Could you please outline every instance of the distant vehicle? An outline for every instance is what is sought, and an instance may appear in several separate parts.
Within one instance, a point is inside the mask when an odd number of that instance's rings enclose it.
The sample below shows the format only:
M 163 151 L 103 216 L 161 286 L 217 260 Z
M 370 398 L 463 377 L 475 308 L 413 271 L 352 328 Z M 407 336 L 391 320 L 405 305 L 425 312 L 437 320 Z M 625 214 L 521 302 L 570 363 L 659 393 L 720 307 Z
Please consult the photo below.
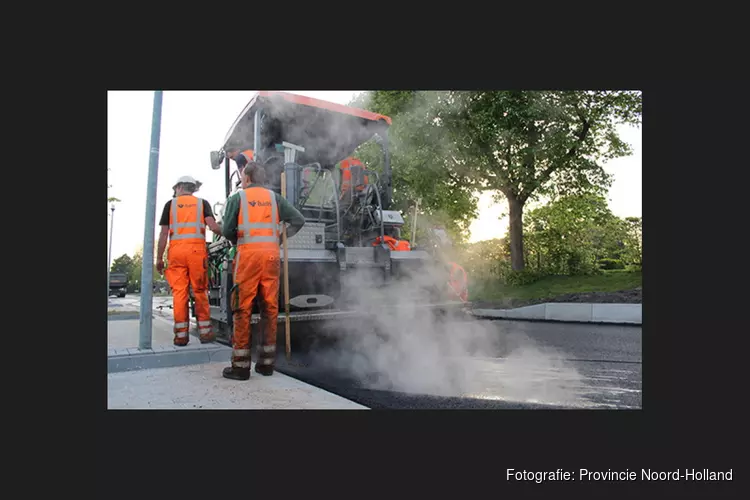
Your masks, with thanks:
M 110 276 L 109 291 L 109 295 L 116 295 L 121 298 L 126 296 L 127 290 L 128 279 L 127 274 L 123 273 L 111 273 Z

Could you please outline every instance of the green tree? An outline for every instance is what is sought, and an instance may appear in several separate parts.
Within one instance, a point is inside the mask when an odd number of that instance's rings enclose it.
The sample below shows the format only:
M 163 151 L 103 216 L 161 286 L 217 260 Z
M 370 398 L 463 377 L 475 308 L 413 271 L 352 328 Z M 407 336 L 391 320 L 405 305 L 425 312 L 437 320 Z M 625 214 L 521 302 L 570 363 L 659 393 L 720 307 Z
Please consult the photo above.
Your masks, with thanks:
M 638 268 L 642 267 L 642 217 L 628 217 L 624 219 L 625 245 L 625 250 L 623 256 L 623 260 L 628 264 Z
M 126 254 L 123 255 L 115 259 L 112 263 L 110 270 L 111 273 L 124 273 L 130 275 L 134 265 L 134 262 L 132 258 Z
M 469 276 L 479 278 L 487 278 L 491 277 L 496 279 L 501 277 L 501 263 L 506 261 L 506 247 L 504 239 L 492 239 L 463 245 L 461 255 L 461 264 L 465 269 Z
M 143 269 L 143 249 L 141 245 L 134 253 L 133 260 L 133 268 L 130 277 L 130 282 L 132 283 L 140 289 Z M 155 264 L 152 263 L 153 268 L 152 272 L 154 281 L 160 280 L 161 276 L 157 270 Z M 158 242 L 156 242 L 154 250 L 154 255 L 157 256 L 157 250 Z
M 498 191 L 508 201 L 511 265 L 514 270 L 522 270 L 525 264 L 523 240 L 523 209 L 527 201 L 543 195 L 558 196 L 563 193 L 601 192 L 610 185 L 611 179 L 598 162 L 602 159 L 609 159 L 631 154 L 631 148 L 619 138 L 615 126 L 620 123 L 638 124 L 641 119 L 641 93 L 633 91 L 451 91 L 442 96 L 442 108 L 439 119 L 454 147 L 455 162 L 472 170 L 482 189 Z
M 557 199 L 528 213 L 524 233 L 526 260 L 529 268 L 540 274 L 584 274 L 596 271 L 601 261 L 621 261 L 628 246 L 626 222 L 612 214 L 604 197 L 590 193 L 583 193 Z
M 142 267 L 143 263 L 142 252 L 141 248 L 134 253 L 133 258 L 133 267 L 129 276 L 129 287 L 132 287 L 132 291 L 139 290 L 141 289 Z

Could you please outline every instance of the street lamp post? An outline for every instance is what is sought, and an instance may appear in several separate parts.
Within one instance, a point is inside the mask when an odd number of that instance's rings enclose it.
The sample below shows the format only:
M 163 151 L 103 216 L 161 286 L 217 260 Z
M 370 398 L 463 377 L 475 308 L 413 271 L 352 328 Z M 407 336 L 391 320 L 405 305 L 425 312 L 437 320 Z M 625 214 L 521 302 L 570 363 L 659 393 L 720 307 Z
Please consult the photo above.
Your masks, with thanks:
M 113 236 L 113 226 L 115 206 L 114 203 L 111 206 L 110 236 L 108 256 L 107 277 L 107 300 L 109 300 L 110 286 L 110 281 L 111 259 L 112 244 Z
M 144 242 L 142 260 L 140 318 L 139 345 L 140 350 L 150 349 L 152 345 L 153 284 L 154 250 L 156 211 L 155 207 L 157 186 L 162 104 L 163 91 L 155 91 L 152 118 L 151 141 L 146 199 L 146 212 L 144 232 Z

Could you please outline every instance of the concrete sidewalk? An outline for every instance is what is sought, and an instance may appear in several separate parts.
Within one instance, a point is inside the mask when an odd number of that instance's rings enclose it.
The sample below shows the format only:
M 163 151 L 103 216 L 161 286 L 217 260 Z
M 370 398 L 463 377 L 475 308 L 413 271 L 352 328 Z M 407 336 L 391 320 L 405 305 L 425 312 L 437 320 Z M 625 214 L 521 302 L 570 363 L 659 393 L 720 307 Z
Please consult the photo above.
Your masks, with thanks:
M 138 347 L 139 343 L 140 319 L 119 315 L 109 315 L 107 325 L 107 345 L 109 350 L 116 349 L 134 349 Z M 172 323 L 155 314 L 152 320 L 152 347 L 172 346 L 174 337 Z M 198 340 L 191 338 L 191 343 Z
M 232 349 L 219 343 L 202 344 L 191 334 L 189 345 L 182 347 L 174 347 L 171 321 L 155 311 L 152 323 L 152 348 L 143 350 L 137 349 L 141 320 L 127 319 L 108 321 L 108 407 L 112 409 L 145 409 L 149 408 L 168 409 L 198 408 L 209 409 L 368 409 L 346 399 L 277 372 L 272 377 L 264 377 L 253 372 L 249 381 L 236 381 L 223 378 L 222 371 L 230 362 Z
M 642 304 L 609 304 L 587 303 L 544 303 L 511 309 L 474 309 L 470 312 L 476 317 L 488 319 L 503 318 L 518 320 L 527 320 L 550 321 L 619 324 L 627 324 L 642 325 Z
M 265 377 L 253 372 L 249 381 L 234 381 L 222 377 L 222 369 L 227 366 L 227 362 L 214 362 L 168 368 L 150 369 L 108 374 L 108 409 L 365 409 L 369 408 L 277 372 L 273 376 Z
M 108 314 L 108 349 L 135 349 L 139 346 L 140 315 L 138 302 L 121 304 L 110 304 Z M 152 316 L 152 347 L 168 347 L 173 345 L 173 313 L 171 308 L 165 307 L 171 304 L 171 297 L 154 297 Z M 190 318 L 191 331 L 197 326 L 195 318 Z M 197 343 L 197 339 L 191 337 L 191 343 Z M 156 309 L 161 306 L 162 310 Z

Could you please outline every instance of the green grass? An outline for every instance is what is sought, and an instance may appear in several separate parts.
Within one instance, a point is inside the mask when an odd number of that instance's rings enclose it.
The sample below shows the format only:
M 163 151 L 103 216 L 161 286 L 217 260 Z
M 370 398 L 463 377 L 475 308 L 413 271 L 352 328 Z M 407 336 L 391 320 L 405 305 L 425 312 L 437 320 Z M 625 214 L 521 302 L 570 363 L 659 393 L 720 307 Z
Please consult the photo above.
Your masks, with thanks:
M 604 271 L 601 275 L 583 276 L 549 276 L 527 285 L 514 286 L 506 285 L 498 281 L 479 283 L 470 288 L 471 295 L 470 300 L 475 301 L 481 300 L 488 301 L 509 299 L 524 300 L 550 298 L 564 294 L 594 292 L 608 292 L 633 289 L 642 286 L 642 272 L 629 272 L 618 270 L 614 271 Z

